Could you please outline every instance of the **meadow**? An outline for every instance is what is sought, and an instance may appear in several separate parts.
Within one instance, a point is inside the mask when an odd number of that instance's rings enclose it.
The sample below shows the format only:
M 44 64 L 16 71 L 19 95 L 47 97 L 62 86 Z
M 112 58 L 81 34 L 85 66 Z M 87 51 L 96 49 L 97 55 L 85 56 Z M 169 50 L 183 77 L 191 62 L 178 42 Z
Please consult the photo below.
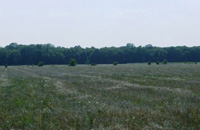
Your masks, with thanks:
M 94 66 L 84 65 L 80 65 L 73 67 L 65 65 L 45 66 L 41 67 L 35 66 L 16 66 L 0 67 L 0 130 L 9 129 L 96 129 L 193 129 L 191 130 L 200 129 L 200 64 L 170 63 L 166 65 L 128 64 L 114 66 L 112 65 L 98 65 Z

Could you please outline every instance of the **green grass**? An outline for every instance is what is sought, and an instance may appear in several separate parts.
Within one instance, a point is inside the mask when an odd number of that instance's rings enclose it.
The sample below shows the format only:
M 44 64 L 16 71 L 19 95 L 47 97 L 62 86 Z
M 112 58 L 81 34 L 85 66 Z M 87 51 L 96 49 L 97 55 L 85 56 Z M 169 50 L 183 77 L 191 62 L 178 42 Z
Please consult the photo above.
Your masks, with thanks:
M 46 66 L 42 67 L 20 66 L 11 66 L 6 69 L 0 66 L 0 129 L 200 129 L 200 65 L 186 64 L 172 64 L 168 63 L 167 65 L 162 65 L 132 64 L 114 66 L 112 65 L 100 65 L 92 67 L 85 65 L 79 65 L 75 67 L 61 66 Z

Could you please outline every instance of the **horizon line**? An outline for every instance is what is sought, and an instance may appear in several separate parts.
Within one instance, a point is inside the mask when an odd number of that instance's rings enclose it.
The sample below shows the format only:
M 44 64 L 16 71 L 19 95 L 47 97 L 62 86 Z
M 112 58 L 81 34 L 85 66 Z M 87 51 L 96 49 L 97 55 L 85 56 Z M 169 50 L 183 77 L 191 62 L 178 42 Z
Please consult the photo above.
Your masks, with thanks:
M 100 47 L 90 46 L 82 47 L 81 45 L 69 46 L 68 47 L 66 46 L 55 45 L 54 43 L 37 43 L 23 44 L 16 42 L 11 42 L 10 44 L 2 46 L 0 46 L 0 48 L 5 48 L 7 46 L 11 45 L 12 43 L 16 43 L 18 45 L 30 46 L 31 45 L 45 45 L 49 44 L 54 46 L 56 48 L 60 47 L 63 48 L 71 48 L 79 46 L 82 48 L 93 48 L 93 47 L 98 49 L 105 48 L 111 48 L 113 47 L 118 48 L 127 46 L 128 44 L 132 44 L 134 48 L 135 47 L 149 47 L 147 46 L 154 47 L 163 48 L 178 47 L 186 47 L 190 48 L 195 47 L 200 47 L 200 45 L 192 46 L 183 45 L 171 46 L 154 46 L 153 44 L 139 45 L 136 46 L 134 43 L 126 43 L 125 45 L 121 46 L 108 46 Z

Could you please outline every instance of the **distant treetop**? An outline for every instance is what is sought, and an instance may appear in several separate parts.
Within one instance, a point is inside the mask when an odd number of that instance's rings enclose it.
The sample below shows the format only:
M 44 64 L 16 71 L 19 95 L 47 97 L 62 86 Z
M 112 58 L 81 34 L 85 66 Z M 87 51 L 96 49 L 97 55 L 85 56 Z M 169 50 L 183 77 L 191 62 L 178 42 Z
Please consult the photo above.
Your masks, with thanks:
M 154 46 L 152 44 L 148 44 L 144 46 L 147 48 L 152 48 Z
M 126 47 L 132 48 L 136 46 L 132 43 L 127 43 Z
M 62 47 L 56 47 L 52 44 L 48 43 L 49 44 L 39 44 L 23 45 L 15 43 L 11 43 L 11 44 L 7 46 L 0 49 L 0 65 L 6 65 L 4 64 L 15 65 L 28 65 L 37 64 L 42 60 L 46 65 L 55 64 L 67 64 L 66 61 L 70 61 L 71 57 L 72 58 L 76 59 L 77 63 L 82 64 L 89 64 L 93 63 L 98 64 L 113 64 L 113 61 L 117 61 L 119 64 L 128 63 L 138 63 L 151 61 L 153 64 L 153 62 L 166 60 L 168 62 L 185 62 L 183 61 L 192 62 L 200 62 L 200 46 L 192 47 L 181 46 L 177 47 L 155 47 L 150 44 L 143 47 L 141 46 L 137 47 L 132 43 L 127 43 L 126 46 L 116 47 L 110 47 L 98 48 L 92 47 L 88 48 L 82 48 L 81 46 L 77 46 L 68 48 Z

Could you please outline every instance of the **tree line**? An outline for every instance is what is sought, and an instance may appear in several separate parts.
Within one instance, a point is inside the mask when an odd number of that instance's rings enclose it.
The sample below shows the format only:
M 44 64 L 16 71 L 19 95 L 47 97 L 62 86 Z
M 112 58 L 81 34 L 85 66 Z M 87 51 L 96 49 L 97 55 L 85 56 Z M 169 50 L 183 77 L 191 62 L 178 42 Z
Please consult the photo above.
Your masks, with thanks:
M 87 48 L 83 48 L 80 46 L 70 47 L 72 48 L 56 47 L 51 44 L 42 44 L 26 45 L 22 45 L 15 43 L 10 43 L 12 44 L 0 48 L 0 65 L 6 65 L 4 64 L 13 65 L 30 65 L 37 64 L 42 61 L 45 64 L 68 64 L 71 58 L 75 59 L 78 64 L 111 64 L 115 61 L 121 64 L 128 63 L 135 63 L 150 62 L 163 61 L 165 58 L 169 62 L 200 62 L 200 46 L 192 47 L 181 46 L 175 47 L 165 47 L 163 48 L 150 45 L 135 47 L 134 44 L 128 43 L 127 45 L 120 47 L 105 47 L 100 49 L 93 47 Z

